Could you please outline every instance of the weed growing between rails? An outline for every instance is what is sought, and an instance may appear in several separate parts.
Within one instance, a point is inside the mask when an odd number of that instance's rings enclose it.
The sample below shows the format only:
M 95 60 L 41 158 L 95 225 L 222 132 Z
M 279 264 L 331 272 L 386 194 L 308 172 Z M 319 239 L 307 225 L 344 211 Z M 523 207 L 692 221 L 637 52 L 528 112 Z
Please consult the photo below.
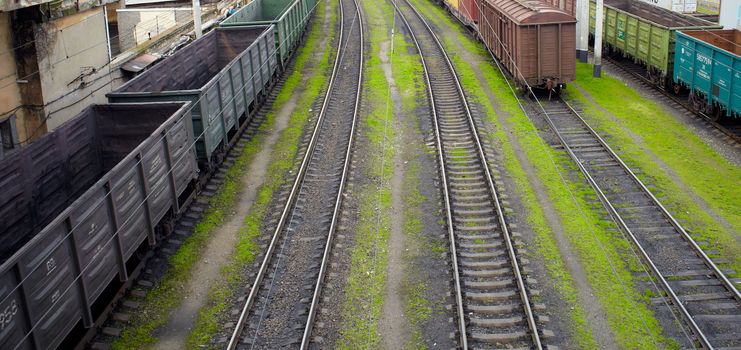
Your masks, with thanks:
M 390 233 L 391 192 L 389 182 L 393 172 L 393 159 L 395 151 L 392 146 L 396 136 L 393 127 L 388 127 L 393 121 L 388 102 L 389 88 L 381 66 L 380 51 L 380 42 L 386 39 L 387 34 L 381 26 L 373 24 L 373 2 L 363 1 L 361 5 L 366 16 L 372 18 L 366 24 L 370 30 L 370 50 L 365 63 L 363 95 L 364 107 L 361 111 L 359 129 L 358 131 L 364 140 L 360 141 L 358 146 L 366 149 L 370 156 L 358 170 L 369 180 L 356 184 L 356 195 L 359 211 L 359 221 L 355 230 L 355 244 L 351 249 L 350 255 L 351 265 L 345 289 L 345 297 L 342 308 L 342 324 L 336 346 L 342 349 L 369 348 L 378 348 L 380 344 L 380 336 L 378 332 L 378 320 L 383 307 L 388 255 L 387 245 Z
M 537 133 L 537 129 L 520 108 L 519 104 L 483 46 L 466 35 L 460 26 L 435 5 L 424 0 L 413 0 L 420 10 L 439 27 L 453 31 L 456 40 L 464 49 L 481 57 L 479 62 L 464 62 L 454 50 L 449 50 L 464 88 L 472 99 L 482 105 L 489 121 L 496 127 L 490 136 L 501 149 L 506 171 L 513 180 L 528 212 L 527 221 L 536 233 L 537 253 L 544 257 L 550 277 L 556 281 L 555 286 L 571 308 L 569 316 L 572 326 L 572 339 L 581 348 L 596 348 L 595 341 L 586 322 L 584 311 L 577 301 L 573 278 L 566 269 L 561 254 L 533 191 L 534 182 L 542 183 L 570 242 L 603 309 L 618 344 L 626 348 L 645 348 L 669 343 L 661 335 L 661 328 L 652 313 L 646 306 L 649 298 L 635 290 L 630 270 L 635 260 L 627 251 L 628 245 L 615 231 L 614 223 L 600 219 L 601 209 L 588 200 L 596 197 L 581 175 L 572 171 L 572 165 L 563 152 L 554 150 L 547 146 Z M 535 178 L 526 174 L 510 143 L 517 142 L 535 171 Z M 472 68 L 473 63 L 477 65 L 486 83 L 498 101 L 490 101 L 482 90 L 482 85 Z M 443 41 L 449 49 L 456 48 L 456 42 L 447 35 Z M 554 174 L 569 174 L 564 181 Z
M 621 152 L 621 157 L 631 168 L 642 170 L 636 174 L 646 184 L 654 184 L 650 188 L 693 235 L 696 240 L 708 243 L 700 245 L 705 249 L 718 250 L 710 256 L 725 258 L 729 263 L 720 266 L 735 270 L 736 274 L 728 277 L 738 277 L 741 267 L 741 246 L 738 234 L 741 230 L 741 192 L 737 190 L 737 179 L 741 178 L 741 169 L 725 159 L 677 119 L 654 101 L 644 99 L 639 93 L 618 80 L 607 75 L 602 79 L 594 79 L 589 72 L 589 65 L 578 64 L 576 88 L 568 90 L 567 96 L 576 100 L 584 107 L 588 120 L 598 131 L 611 139 L 615 150 Z M 704 204 L 698 203 L 697 196 Z

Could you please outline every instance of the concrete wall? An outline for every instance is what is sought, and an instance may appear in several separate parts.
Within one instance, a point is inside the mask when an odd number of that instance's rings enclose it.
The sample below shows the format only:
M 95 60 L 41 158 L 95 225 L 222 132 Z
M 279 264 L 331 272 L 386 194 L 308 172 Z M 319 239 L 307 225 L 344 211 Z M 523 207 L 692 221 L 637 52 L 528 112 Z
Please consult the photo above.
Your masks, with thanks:
M 16 138 L 14 148 L 25 145 L 46 132 L 46 126 L 44 122 L 43 103 L 37 66 L 32 26 L 23 25 L 17 28 L 11 13 L 0 13 L 0 48 L 2 57 L 0 57 L 0 120 L 15 119 L 14 126 Z M 16 35 L 20 35 L 19 40 L 13 40 Z
M 105 94 L 121 84 L 119 69 L 109 69 L 108 40 L 105 28 L 105 18 L 101 6 L 93 9 L 37 25 L 35 31 L 38 61 L 47 127 L 49 131 L 76 115 L 91 103 L 106 103 Z
M 723 25 L 725 29 L 730 29 L 735 28 L 741 30 L 741 1 L 737 0 L 721 0 L 720 11 L 719 24 Z
M 117 10 L 119 36 L 118 39 L 122 51 L 128 50 L 154 38 L 168 29 L 187 22 L 192 18 L 192 10 L 189 8 L 153 8 L 151 9 L 121 9 Z

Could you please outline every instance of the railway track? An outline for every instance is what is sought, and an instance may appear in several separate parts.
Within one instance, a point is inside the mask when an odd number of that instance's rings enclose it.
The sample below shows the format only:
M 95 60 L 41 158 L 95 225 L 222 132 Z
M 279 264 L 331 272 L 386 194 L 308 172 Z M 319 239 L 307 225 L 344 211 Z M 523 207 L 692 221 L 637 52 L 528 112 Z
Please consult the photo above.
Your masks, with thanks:
M 687 100 L 653 84 L 646 76 L 645 69 L 631 62 L 624 62 L 608 56 L 603 56 L 606 60 L 608 66 L 614 66 L 618 71 L 623 73 L 630 79 L 646 88 L 654 91 L 663 98 L 665 102 L 676 108 L 682 108 L 689 112 L 690 116 L 700 118 L 706 123 L 708 127 L 719 131 L 725 135 L 728 143 L 737 148 L 741 148 L 741 123 L 734 121 L 730 121 L 724 124 L 719 123 L 703 113 L 696 113 L 692 108 Z
M 306 151 L 267 250 L 245 302 L 227 349 L 239 349 L 290 347 L 308 348 L 333 240 L 342 204 L 342 197 L 349 167 L 361 91 L 363 59 L 363 25 L 359 7 L 355 0 L 340 0 L 340 32 L 335 62 L 327 91 Z
M 458 335 L 461 348 L 527 348 L 542 349 L 544 334 L 550 334 L 539 327 L 547 319 L 535 316 L 531 295 L 507 223 L 478 132 L 464 93 L 450 60 L 430 27 L 412 5 L 404 0 L 394 5 L 412 36 L 422 59 L 431 107 L 445 207 L 448 235 L 450 243 L 454 293 L 456 302 Z
M 693 341 L 682 345 L 687 347 L 722 348 L 741 347 L 741 295 L 733 284 L 659 201 L 573 108 L 566 101 L 541 101 L 542 108 L 538 111 L 546 120 L 570 156 L 578 166 L 597 193 L 601 201 L 624 235 L 630 240 L 652 276 L 665 295 L 660 302 L 666 304 L 690 332 Z M 669 320 L 664 325 L 664 330 L 678 332 L 674 336 L 683 336 L 677 328 L 677 324 Z

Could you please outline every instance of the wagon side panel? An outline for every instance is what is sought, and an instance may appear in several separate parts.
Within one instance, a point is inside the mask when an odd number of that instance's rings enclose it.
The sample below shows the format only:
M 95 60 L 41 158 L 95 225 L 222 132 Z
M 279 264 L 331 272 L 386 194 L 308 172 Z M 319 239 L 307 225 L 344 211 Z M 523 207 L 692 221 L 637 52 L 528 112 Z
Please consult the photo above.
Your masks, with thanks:
M 27 324 L 26 305 L 21 295 L 21 291 L 18 287 L 18 279 L 14 269 L 8 269 L 0 278 L 0 348 L 5 349 L 31 349 L 31 337 L 26 336 L 28 329 Z
M 167 214 L 174 202 L 172 196 L 173 191 L 168 174 L 169 170 L 167 163 L 167 159 L 168 155 L 164 144 L 167 141 L 163 139 L 157 139 L 151 141 L 145 149 L 142 158 L 142 162 L 145 178 L 148 183 L 150 192 L 147 200 L 150 213 L 150 217 L 153 223 L 158 223 Z
M 573 81 L 576 77 L 576 23 L 568 23 L 560 25 L 560 50 L 556 51 L 560 53 L 560 74 L 559 74 L 561 82 L 565 83 Z
M 139 164 L 139 159 L 132 159 L 125 165 L 124 170 L 113 176 L 111 180 L 111 193 L 116 211 L 116 215 L 119 225 L 118 233 L 121 243 L 124 259 L 129 259 L 139 245 L 147 236 L 150 231 L 149 223 L 145 214 L 146 207 L 144 204 L 144 199 L 147 194 L 143 180 L 138 170 Z
M 53 348 L 57 346 L 82 316 L 82 296 L 76 280 L 77 274 L 77 263 L 72 251 L 73 247 L 71 236 L 67 235 L 66 223 L 61 222 L 40 233 L 40 239 L 24 255 L 18 263 L 23 286 L 24 297 L 27 302 L 33 333 L 34 341 L 39 348 Z
M 110 280 L 118 271 L 116 254 L 114 248 L 114 239 L 115 227 L 111 226 L 112 221 L 109 215 L 110 211 L 106 197 L 107 193 L 104 189 L 100 188 L 86 194 L 82 201 L 76 201 L 77 207 L 73 209 L 70 215 L 70 219 L 73 229 L 72 234 L 75 251 L 81 266 L 82 280 L 86 288 L 88 302 L 92 303 L 104 289 Z

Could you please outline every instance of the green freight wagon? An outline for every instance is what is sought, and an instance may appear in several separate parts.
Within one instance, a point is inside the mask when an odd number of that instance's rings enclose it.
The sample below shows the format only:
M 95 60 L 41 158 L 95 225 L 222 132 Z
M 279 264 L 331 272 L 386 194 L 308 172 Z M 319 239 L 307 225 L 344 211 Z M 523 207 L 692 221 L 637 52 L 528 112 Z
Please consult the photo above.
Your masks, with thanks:
M 645 66 L 651 80 L 660 85 L 665 86 L 671 83 L 670 77 L 673 72 L 673 66 L 675 39 L 676 30 L 699 29 L 721 29 L 719 25 L 691 16 L 678 13 L 637 0 L 604 0 L 603 41 L 607 47 L 607 51 L 614 51 Z M 596 5 L 594 1 L 590 1 L 590 34 L 594 35 Z
M 266 94 L 278 70 L 277 61 L 269 59 L 274 46 L 274 26 L 217 28 L 186 46 L 107 95 L 110 103 L 135 102 L 189 101 L 193 104 L 191 115 L 196 140 L 196 151 L 200 163 L 208 166 L 221 156 L 227 145 L 232 142 L 249 121 L 250 113 Z
M 741 31 L 730 28 L 729 30 L 693 31 L 677 31 L 675 61 L 673 74 L 675 82 L 690 90 L 690 101 L 695 109 L 717 119 L 725 117 L 741 117 Z
M 220 23 L 220 27 L 243 27 L 276 25 L 275 40 L 279 60 L 283 67 L 298 43 L 310 16 L 316 4 L 316 0 L 254 0 Z

